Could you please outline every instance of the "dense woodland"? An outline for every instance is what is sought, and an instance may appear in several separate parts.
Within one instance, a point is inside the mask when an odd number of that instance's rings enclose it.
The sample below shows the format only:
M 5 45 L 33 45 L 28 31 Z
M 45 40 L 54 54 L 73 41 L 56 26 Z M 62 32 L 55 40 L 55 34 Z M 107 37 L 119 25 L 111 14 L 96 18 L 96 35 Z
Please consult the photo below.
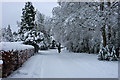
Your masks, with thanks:
M 26 44 L 29 44 L 34 46 L 37 51 L 38 47 L 40 48 L 38 49 L 47 49 L 52 47 L 54 43 L 53 41 L 57 42 L 55 44 L 60 43 L 70 51 L 80 53 L 92 53 L 99 54 L 98 57 L 99 60 L 118 60 L 119 55 L 120 51 L 120 39 L 119 12 L 119 6 L 120 4 L 117 2 L 58 2 L 59 6 L 55 7 L 54 7 L 52 12 L 53 16 L 51 18 L 47 17 L 43 14 L 42 14 L 37 10 L 35 10 L 35 9 L 31 2 L 27 2 L 26 1 L 25 6 L 22 10 L 22 12 L 21 21 L 18 21 L 17 24 L 19 28 L 19 30 L 15 32 L 11 33 L 10 24 L 7 29 L 3 28 L 0 32 L 2 32 L 1 36 L 0 34 L 1 39 L 0 41 L 5 41 L 5 42 L 9 41 L 12 42 L 23 41 L 25 45 Z

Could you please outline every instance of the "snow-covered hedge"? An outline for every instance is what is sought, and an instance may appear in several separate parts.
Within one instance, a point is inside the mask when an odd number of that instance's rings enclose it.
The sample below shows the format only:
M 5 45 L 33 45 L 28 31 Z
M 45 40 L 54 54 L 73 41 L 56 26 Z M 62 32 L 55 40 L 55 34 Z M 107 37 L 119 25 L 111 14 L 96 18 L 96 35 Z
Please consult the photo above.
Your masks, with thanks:
M 14 50 L 12 51 L 19 50 L 23 50 L 27 49 L 34 48 L 34 47 L 30 45 L 25 45 L 21 43 L 23 42 L 0 42 L 0 50 L 7 51 L 9 51 Z
M 3 63 L 3 67 L 2 71 L 3 69 L 2 76 L 2 77 L 6 77 L 10 74 L 15 70 L 19 68 L 27 59 L 33 55 L 34 55 L 34 47 L 29 45 L 25 45 L 21 43 L 23 42 L 1 42 L 0 45 L 0 53 L 2 56 Z

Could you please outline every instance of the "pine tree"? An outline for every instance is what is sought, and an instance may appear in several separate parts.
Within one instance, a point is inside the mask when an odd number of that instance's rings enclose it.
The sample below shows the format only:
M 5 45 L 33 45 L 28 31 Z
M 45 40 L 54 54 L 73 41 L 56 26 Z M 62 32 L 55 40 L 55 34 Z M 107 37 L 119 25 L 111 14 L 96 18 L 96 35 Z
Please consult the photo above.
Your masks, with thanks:
M 33 6 L 31 2 L 27 2 L 25 6 L 26 7 L 22 9 L 23 12 L 22 13 L 23 15 L 21 20 L 22 20 L 21 24 L 23 25 L 21 26 L 27 30 L 30 30 L 34 28 L 35 22 L 34 24 L 35 19 L 35 15 L 36 13 Z
M 24 35 L 26 32 L 34 30 L 35 24 L 35 17 L 36 11 L 35 11 L 33 6 L 31 2 L 26 2 L 25 6 L 22 10 L 22 14 L 21 25 L 19 32 L 21 39 L 23 42 L 26 38 L 26 35 Z
M 25 6 L 22 10 L 22 17 L 19 31 L 20 37 L 23 42 L 24 40 L 24 44 L 25 44 L 29 45 L 27 44 L 34 46 L 35 52 L 38 52 L 39 48 L 39 47 L 37 43 L 39 41 L 35 39 L 39 39 L 39 35 L 37 35 L 36 27 L 35 18 L 36 13 L 35 9 L 32 4 L 31 2 L 27 2 L 26 1 Z
M 20 39 L 18 37 L 18 33 L 17 32 L 13 32 L 13 35 L 14 41 L 18 41 Z
M 14 42 L 13 38 L 12 29 L 11 31 L 10 25 L 8 25 L 7 32 L 8 37 L 8 41 L 12 42 L 13 40 Z
M 14 41 L 12 31 L 10 27 L 10 26 L 9 24 L 7 28 L 2 28 L 0 31 L 1 32 L 0 39 L 1 42 L 13 42 Z

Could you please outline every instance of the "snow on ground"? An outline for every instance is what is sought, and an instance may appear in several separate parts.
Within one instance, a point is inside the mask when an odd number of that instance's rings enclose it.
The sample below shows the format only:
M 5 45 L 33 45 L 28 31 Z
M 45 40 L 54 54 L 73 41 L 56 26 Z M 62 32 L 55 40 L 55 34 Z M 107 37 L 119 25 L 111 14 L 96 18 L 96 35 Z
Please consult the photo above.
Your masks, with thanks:
M 24 49 L 34 48 L 34 47 L 30 45 L 25 45 L 21 43 L 23 42 L 0 42 L 0 50 L 8 51 L 11 50 L 26 50 Z
M 118 78 L 118 61 L 113 62 L 111 61 L 101 61 L 97 60 L 97 55 L 93 54 L 81 53 L 76 53 L 68 52 L 67 50 L 63 50 L 62 53 L 57 53 L 57 50 L 49 50 L 47 51 L 39 51 L 39 53 L 34 56 L 31 57 L 28 61 L 23 64 L 23 66 L 16 71 L 11 74 L 8 78 Z

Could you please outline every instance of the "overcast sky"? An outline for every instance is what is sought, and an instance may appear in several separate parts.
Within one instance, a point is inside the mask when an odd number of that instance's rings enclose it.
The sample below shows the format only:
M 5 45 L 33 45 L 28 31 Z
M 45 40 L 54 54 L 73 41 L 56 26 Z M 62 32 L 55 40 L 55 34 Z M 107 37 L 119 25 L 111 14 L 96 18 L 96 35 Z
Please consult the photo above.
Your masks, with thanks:
M 14 31 L 18 30 L 17 29 L 16 21 L 20 21 L 22 13 L 22 9 L 25 5 L 25 3 L 23 2 L 3 2 L 2 5 L 2 27 L 8 27 L 6 26 L 10 25 L 12 30 Z M 37 9 L 42 13 L 46 15 L 47 16 L 53 17 L 52 16 L 52 9 L 58 5 L 56 2 L 33 2 L 33 6 Z

